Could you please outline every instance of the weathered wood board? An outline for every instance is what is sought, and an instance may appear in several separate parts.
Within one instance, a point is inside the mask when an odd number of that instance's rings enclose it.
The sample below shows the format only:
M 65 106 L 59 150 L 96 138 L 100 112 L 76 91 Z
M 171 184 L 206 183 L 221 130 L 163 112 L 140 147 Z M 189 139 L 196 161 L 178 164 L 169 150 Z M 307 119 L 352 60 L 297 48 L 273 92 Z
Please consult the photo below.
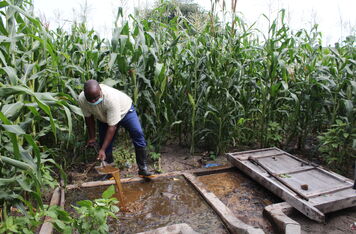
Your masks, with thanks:
M 227 158 L 231 163 L 265 187 L 286 201 L 292 206 L 311 219 L 320 222 L 325 222 L 325 213 L 327 213 L 349 207 L 356 206 L 356 190 L 353 189 L 353 181 L 349 179 L 330 171 L 328 171 L 319 166 L 300 159 L 292 155 L 277 148 L 266 148 L 257 150 L 229 153 L 227 154 Z

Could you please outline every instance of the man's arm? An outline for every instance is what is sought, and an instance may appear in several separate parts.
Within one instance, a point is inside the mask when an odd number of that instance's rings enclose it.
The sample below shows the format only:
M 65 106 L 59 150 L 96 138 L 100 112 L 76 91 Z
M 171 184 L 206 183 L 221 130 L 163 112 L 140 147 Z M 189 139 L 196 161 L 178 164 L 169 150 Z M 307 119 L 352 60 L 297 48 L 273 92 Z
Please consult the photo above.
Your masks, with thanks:
M 111 126 L 108 126 L 105 137 L 104 141 L 100 150 L 98 154 L 98 159 L 101 160 L 105 160 L 106 156 L 105 151 L 108 146 L 112 140 L 114 135 L 116 131 L 117 126 L 115 125 Z
M 88 131 L 88 140 L 87 145 L 89 145 L 95 143 L 96 139 L 95 134 L 95 120 L 92 114 L 90 117 L 85 117 L 85 120 Z

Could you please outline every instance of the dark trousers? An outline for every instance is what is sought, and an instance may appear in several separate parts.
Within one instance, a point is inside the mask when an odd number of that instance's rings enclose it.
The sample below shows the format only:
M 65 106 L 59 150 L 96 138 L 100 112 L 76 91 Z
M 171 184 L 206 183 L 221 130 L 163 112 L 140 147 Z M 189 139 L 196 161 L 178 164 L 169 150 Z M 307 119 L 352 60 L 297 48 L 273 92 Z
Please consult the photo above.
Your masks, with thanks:
M 132 140 L 133 145 L 137 148 L 142 148 L 146 147 L 147 144 L 144 135 L 138 116 L 135 109 L 133 105 L 132 106 L 128 112 L 125 116 L 117 125 L 118 127 L 122 126 L 123 127 L 128 131 L 130 136 Z M 106 134 L 108 126 L 107 123 L 104 123 L 100 121 L 98 121 L 99 135 L 99 141 L 100 147 L 101 147 L 104 141 Z M 112 140 L 108 146 L 106 150 L 106 154 L 111 156 L 112 154 L 113 147 L 113 143 L 116 137 L 117 133 L 117 130 Z M 110 163 L 111 160 L 106 160 Z

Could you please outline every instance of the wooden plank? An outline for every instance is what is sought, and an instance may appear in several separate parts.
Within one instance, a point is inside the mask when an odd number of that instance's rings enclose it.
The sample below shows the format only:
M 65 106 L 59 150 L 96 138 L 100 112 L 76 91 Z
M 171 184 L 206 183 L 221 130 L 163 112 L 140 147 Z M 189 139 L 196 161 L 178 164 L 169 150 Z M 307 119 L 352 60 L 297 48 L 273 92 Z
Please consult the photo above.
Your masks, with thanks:
M 271 157 L 261 157 L 258 161 L 270 170 L 270 172 L 281 172 L 281 174 L 292 175 L 281 179 L 289 185 L 287 186 L 277 179 L 273 177 L 260 167 L 247 160 L 242 160 L 238 157 L 234 157 L 235 153 L 227 155 L 228 160 L 237 167 L 268 189 L 286 201 L 310 218 L 315 220 L 315 215 L 318 220 L 325 213 L 335 211 L 349 207 L 356 206 L 356 191 L 351 188 L 354 182 L 349 179 L 323 168 L 316 164 L 307 162 L 277 148 L 271 148 L 278 151 L 279 154 L 283 153 L 292 159 L 295 159 L 294 166 L 285 165 L 288 170 L 283 170 L 278 166 L 274 166 Z M 290 186 L 308 197 L 309 201 L 298 198 L 296 193 L 288 187 Z M 301 184 L 306 184 L 311 185 L 306 192 L 300 188 Z M 279 157 L 277 159 L 278 163 L 283 162 L 284 164 L 289 161 Z M 308 206 L 313 211 L 310 213 L 306 212 L 304 206 Z M 239 155 L 244 155 L 244 152 L 239 152 Z M 274 177 L 278 174 L 273 173 Z M 298 205 L 298 202 L 303 203 Z M 272 150 L 270 148 L 266 150 Z
M 316 169 L 312 169 L 314 170 L 310 170 L 293 174 L 289 174 L 285 177 L 279 178 L 290 186 L 294 188 L 305 196 L 308 197 L 311 195 L 325 191 L 332 190 L 339 187 L 347 185 L 352 185 L 345 182 L 341 182 L 336 178 L 328 174 L 323 173 Z M 303 190 L 300 186 L 305 184 L 308 185 L 308 190 Z
M 291 205 L 309 218 L 318 222 L 325 222 L 325 215 L 321 211 L 316 208 L 310 203 L 302 199 L 298 198 L 294 192 L 288 189 L 282 184 L 276 180 L 272 178 L 268 178 L 266 172 L 262 172 L 257 166 L 248 161 L 241 161 L 234 158 L 231 154 L 227 154 L 227 159 L 234 165 L 242 171 L 258 182 L 266 188 L 274 193 L 286 201 Z
M 276 147 L 271 147 L 273 148 L 267 148 L 264 150 L 269 150 L 273 149 L 278 151 L 296 160 L 301 162 L 305 166 L 311 166 L 316 169 L 318 169 L 318 170 L 326 175 L 332 176 L 333 177 L 341 182 L 346 182 L 352 184 L 354 183 L 354 181 L 350 179 L 336 173 L 328 170 L 324 168 L 317 164 L 310 162 L 306 161 L 295 156 Z M 356 173 L 356 168 L 355 170 L 355 175 Z M 244 152 L 240 152 L 238 153 L 242 153 Z M 286 173 L 282 173 L 280 174 L 284 174 Z M 265 149 L 260 149 L 263 150 Z M 355 162 L 356 164 L 356 161 Z M 356 176 L 355 177 L 356 179 Z
M 63 188 L 59 189 L 61 190 L 61 194 L 60 199 L 59 206 L 63 208 L 64 210 L 65 200 L 65 189 Z
M 295 173 L 304 172 L 310 170 L 312 170 L 316 167 L 310 166 L 305 166 L 302 168 L 300 168 L 292 170 L 279 172 L 279 175 L 287 174 L 291 174 Z
M 256 158 L 254 159 L 266 158 L 270 158 L 275 157 L 282 156 L 285 154 L 283 153 L 279 153 L 279 152 L 275 150 L 271 150 L 269 151 L 265 151 L 253 153 L 244 154 L 236 156 L 234 157 L 238 157 L 241 160 L 245 160 L 251 157 Z
M 287 155 L 281 155 L 283 156 L 276 157 L 260 158 L 262 159 L 257 160 L 272 172 L 278 174 L 282 174 L 283 171 L 288 170 L 301 169 L 305 168 L 306 164 L 303 164 L 297 160 L 296 160 L 292 158 Z
M 352 189 L 346 189 L 322 196 L 315 197 L 310 199 L 310 202 L 315 204 L 314 206 L 324 213 L 327 213 L 347 208 L 356 206 L 356 191 Z
M 352 188 L 352 185 L 346 184 L 348 185 L 345 185 L 329 189 L 330 190 L 323 190 L 319 192 L 316 192 L 312 194 L 307 194 L 307 197 L 310 198 L 311 198 L 327 194 L 335 192 L 342 190 L 349 189 L 347 188 Z
M 352 197 L 355 199 L 354 205 L 356 205 L 356 191 L 352 189 L 347 189 L 343 190 L 337 191 L 336 192 L 319 196 L 311 198 L 310 199 L 310 203 L 311 203 L 315 206 L 319 207 L 323 207 L 323 204 L 330 204 L 336 202 L 338 199 L 342 199 Z
M 266 172 L 280 182 L 291 190 L 295 193 L 300 197 L 308 201 L 310 199 L 302 193 L 300 192 L 292 186 L 289 185 L 291 184 L 286 183 L 283 179 L 276 175 L 266 167 L 258 161 L 258 160 L 251 157 L 250 156 L 249 160 L 256 164 L 265 170 L 266 170 Z
M 280 152 L 284 152 L 284 154 L 302 163 L 306 165 L 310 165 L 315 167 L 319 167 L 317 168 L 321 167 L 321 166 L 315 163 L 311 162 L 309 162 L 298 157 L 293 155 L 278 148 L 274 148 Z
M 250 154 L 251 156 L 249 158 L 251 157 L 255 159 L 268 158 L 278 157 L 281 156 L 286 155 L 283 153 L 277 153 L 279 154 L 275 153 L 271 153 L 273 154 L 259 155 L 255 156 L 254 154 Z
M 235 156 L 248 153 L 252 153 L 265 151 L 274 150 L 279 150 L 278 148 L 272 147 L 271 148 L 267 148 L 259 149 L 244 151 L 238 152 L 233 152 L 228 154 L 232 154 L 230 155 Z
M 269 154 L 256 156 L 252 154 L 254 156 L 249 156 L 252 157 L 255 159 L 259 159 L 268 157 L 272 157 L 270 158 L 286 155 L 283 153 L 271 153 L 273 154 Z
M 248 160 L 248 158 L 252 156 L 257 157 L 269 157 L 279 154 L 279 152 L 275 150 L 270 150 L 272 151 L 265 151 L 253 153 L 248 153 L 240 155 L 234 156 L 240 159 L 241 160 Z
M 336 173 L 331 171 L 327 170 L 321 166 L 310 162 L 308 162 L 297 157 L 288 153 L 289 152 L 285 152 L 286 156 L 287 155 L 291 157 L 295 158 L 295 159 L 307 164 L 308 165 L 312 165 L 316 167 L 319 170 L 325 174 L 333 176 L 339 180 L 340 181 L 344 182 L 348 182 L 352 183 L 352 180 L 351 180 Z M 279 150 L 283 152 L 285 151 L 283 151 L 279 149 Z
M 253 156 L 257 157 L 272 156 L 280 153 L 281 152 L 273 148 L 271 148 L 269 149 L 256 150 L 250 151 L 245 151 L 240 154 L 241 153 L 232 153 L 233 155 L 241 160 L 248 160 L 248 157 Z

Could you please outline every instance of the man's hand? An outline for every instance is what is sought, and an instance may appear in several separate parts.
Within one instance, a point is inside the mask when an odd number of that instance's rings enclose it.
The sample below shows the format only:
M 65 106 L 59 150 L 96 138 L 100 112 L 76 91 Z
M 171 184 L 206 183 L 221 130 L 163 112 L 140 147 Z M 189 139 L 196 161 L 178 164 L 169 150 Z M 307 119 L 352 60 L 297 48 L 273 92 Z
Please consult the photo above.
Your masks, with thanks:
M 89 139 L 87 142 L 86 147 L 94 147 L 96 144 L 96 140 L 94 137 L 93 139 Z
M 97 159 L 103 161 L 107 158 L 106 157 L 105 150 L 103 150 L 101 149 L 98 153 Z

